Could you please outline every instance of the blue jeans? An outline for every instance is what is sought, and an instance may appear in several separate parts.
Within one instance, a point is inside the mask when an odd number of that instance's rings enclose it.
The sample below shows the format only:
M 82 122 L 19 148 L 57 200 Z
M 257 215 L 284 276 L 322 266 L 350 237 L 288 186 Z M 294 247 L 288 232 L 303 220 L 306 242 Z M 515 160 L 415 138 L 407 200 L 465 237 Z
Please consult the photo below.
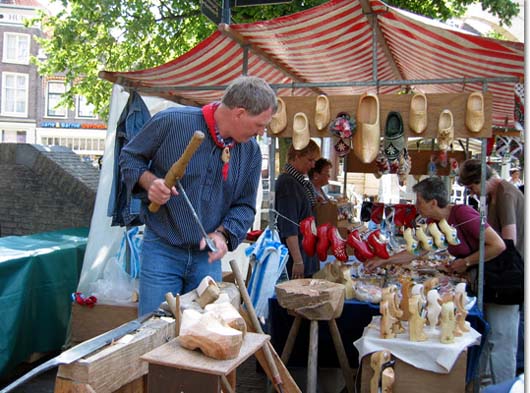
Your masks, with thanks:
M 487 343 L 490 354 L 490 366 L 494 384 L 497 384 L 514 378 L 516 374 L 516 360 L 518 339 L 519 317 L 519 305 L 500 305 L 489 303 L 484 303 L 484 315 L 491 328 Z
M 139 303 L 138 314 L 142 315 L 157 309 L 164 300 L 167 292 L 181 295 L 197 288 L 202 279 L 208 275 L 218 282 L 222 279 L 221 261 L 208 262 L 208 252 L 192 248 L 187 249 L 179 248 L 168 243 L 146 227 L 144 234 L 141 253 L 141 262 L 139 288 Z

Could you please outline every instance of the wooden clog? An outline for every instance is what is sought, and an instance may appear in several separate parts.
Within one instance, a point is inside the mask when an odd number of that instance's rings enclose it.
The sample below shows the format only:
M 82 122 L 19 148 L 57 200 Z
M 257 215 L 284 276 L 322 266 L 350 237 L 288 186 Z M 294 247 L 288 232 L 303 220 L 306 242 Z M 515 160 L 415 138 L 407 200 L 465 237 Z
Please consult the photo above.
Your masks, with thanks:
M 412 96 L 410 104 L 409 123 L 409 128 L 413 131 L 418 134 L 424 132 L 427 127 L 427 99 L 424 93 L 416 93 Z
M 373 162 L 376 158 L 379 151 L 380 139 L 379 101 L 376 95 L 369 93 L 364 93 L 359 99 L 356 116 L 357 123 L 357 129 L 353 136 L 353 149 L 356 156 L 360 161 L 366 164 Z
M 480 132 L 484 125 L 485 118 L 484 115 L 484 100 L 482 92 L 473 92 L 468 96 L 466 108 L 466 113 L 465 124 L 468 130 L 472 132 L 476 133 Z
M 330 121 L 330 106 L 328 97 L 324 95 L 320 95 L 316 97 L 315 116 L 315 122 L 316 128 L 320 131 L 326 128 Z
M 440 150 L 445 151 L 449 150 L 450 146 L 453 141 L 454 137 L 454 131 L 453 116 L 450 110 L 445 109 L 440 113 L 438 125 L 438 131 L 437 138 L 438 146 Z
M 286 128 L 287 124 L 286 106 L 284 100 L 278 97 L 277 100 L 277 109 L 276 113 L 272 117 L 271 121 L 269 124 L 268 129 L 275 135 L 280 133 Z
M 302 112 L 299 112 L 294 115 L 293 124 L 293 130 L 292 143 L 295 150 L 301 150 L 305 148 L 309 144 L 310 138 L 309 123 L 306 114 Z

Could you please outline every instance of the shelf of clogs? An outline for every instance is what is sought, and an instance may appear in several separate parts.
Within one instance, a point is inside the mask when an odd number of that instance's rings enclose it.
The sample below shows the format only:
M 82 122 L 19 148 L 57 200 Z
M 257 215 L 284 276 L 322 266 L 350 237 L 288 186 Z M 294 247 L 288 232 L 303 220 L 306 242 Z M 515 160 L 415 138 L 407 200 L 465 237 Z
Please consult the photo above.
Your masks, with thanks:
M 484 96 L 484 125 L 480 132 L 475 133 L 467 130 L 465 126 L 466 104 L 469 93 L 426 94 L 427 100 L 427 128 L 422 134 L 417 134 L 409 128 L 408 122 L 412 95 L 378 95 L 379 105 L 379 121 L 381 133 L 381 138 L 384 137 L 385 123 L 389 111 L 396 111 L 400 113 L 403 119 L 404 133 L 406 137 L 436 138 L 437 134 L 439 116 L 442 111 L 448 109 L 453 113 L 454 138 L 484 138 L 492 136 L 491 110 L 492 106 L 492 94 L 487 92 Z M 279 133 L 273 136 L 278 137 L 292 137 L 294 115 L 299 112 L 305 113 L 309 122 L 309 129 L 311 137 L 332 137 L 327 128 L 320 131 L 315 126 L 315 118 L 316 96 L 301 97 L 297 96 L 281 96 L 286 108 L 287 125 L 285 129 Z M 330 117 L 332 121 L 341 112 L 345 112 L 355 119 L 360 95 L 349 95 L 347 96 L 328 96 L 330 111 Z

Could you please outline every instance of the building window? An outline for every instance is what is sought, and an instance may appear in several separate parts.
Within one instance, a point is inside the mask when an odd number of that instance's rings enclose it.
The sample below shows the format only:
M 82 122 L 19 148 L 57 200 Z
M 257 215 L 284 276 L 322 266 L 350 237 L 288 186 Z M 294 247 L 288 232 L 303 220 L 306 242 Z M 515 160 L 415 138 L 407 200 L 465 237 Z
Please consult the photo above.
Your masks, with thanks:
M 29 64 L 30 54 L 30 35 L 26 34 L 22 34 L 9 32 L 5 32 L 4 35 L 3 60 L 4 63 L 24 64 L 27 65 Z
M 47 92 L 46 115 L 47 117 L 62 118 L 66 118 L 67 114 L 67 107 L 58 105 L 62 95 L 66 92 L 66 87 L 64 83 L 60 81 L 48 81 L 47 86 Z
M 2 75 L 2 95 L 1 114 L 6 116 L 27 117 L 28 113 L 28 82 L 29 78 L 27 74 L 11 73 L 5 71 Z
M 94 113 L 94 105 L 88 103 L 85 97 L 81 96 L 77 96 L 76 115 L 77 118 L 91 119 L 95 119 L 97 117 Z

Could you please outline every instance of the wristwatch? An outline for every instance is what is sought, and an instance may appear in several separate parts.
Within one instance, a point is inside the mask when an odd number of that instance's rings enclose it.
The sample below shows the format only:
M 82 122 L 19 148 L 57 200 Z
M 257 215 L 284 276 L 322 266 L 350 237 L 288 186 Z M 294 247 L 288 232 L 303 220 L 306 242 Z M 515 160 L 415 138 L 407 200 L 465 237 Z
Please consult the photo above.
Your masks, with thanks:
M 227 233 L 223 230 L 219 228 L 214 231 L 216 233 L 222 234 L 221 235 L 224 237 L 225 241 L 226 244 L 229 245 L 229 237 Z

